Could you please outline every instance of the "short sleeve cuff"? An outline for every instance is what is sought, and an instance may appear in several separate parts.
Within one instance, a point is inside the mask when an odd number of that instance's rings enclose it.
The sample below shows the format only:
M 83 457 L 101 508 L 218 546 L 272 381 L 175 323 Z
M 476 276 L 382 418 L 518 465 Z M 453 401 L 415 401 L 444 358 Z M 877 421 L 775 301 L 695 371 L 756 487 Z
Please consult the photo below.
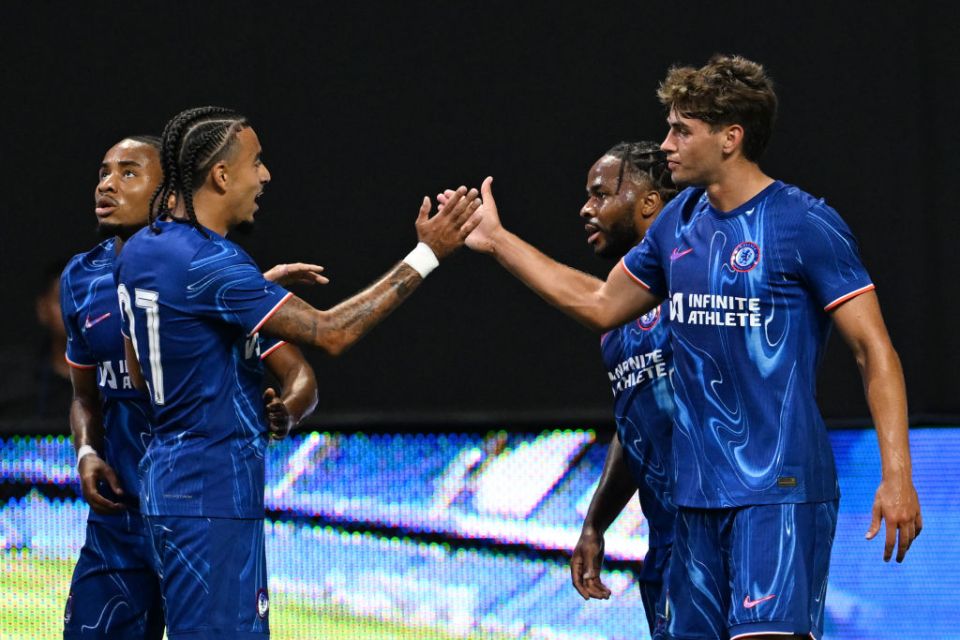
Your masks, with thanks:
M 871 283 L 867 285 L 847 293 L 833 300 L 824 307 L 824 311 L 831 311 L 841 305 L 845 302 L 867 292 L 875 289 L 875 285 Z
M 626 274 L 635 282 L 640 285 L 648 291 L 652 291 L 651 286 L 638 276 L 633 273 L 626 264 L 625 260 L 621 259 L 620 264 Z
M 288 343 L 285 341 L 278 341 L 277 343 L 271 346 L 262 353 L 260 357 L 261 360 L 264 360 L 281 347 Z
M 257 333 L 262 327 L 279 309 L 285 303 L 293 296 L 293 292 L 287 292 L 260 320 L 248 333 L 248 337 Z
M 95 369 L 97 365 L 95 364 L 86 364 L 74 361 L 70 357 L 65 354 L 64 358 L 68 365 L 73 368 L 81 370 L 86 370 Z

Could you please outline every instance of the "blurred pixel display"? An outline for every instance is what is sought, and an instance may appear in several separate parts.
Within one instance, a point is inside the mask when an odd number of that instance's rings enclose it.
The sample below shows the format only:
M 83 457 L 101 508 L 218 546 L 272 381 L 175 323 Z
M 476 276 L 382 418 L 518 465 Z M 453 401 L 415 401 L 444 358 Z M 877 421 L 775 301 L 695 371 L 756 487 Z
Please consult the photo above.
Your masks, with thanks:
M 270 447 L 267 468 L 267 547 L 271 594 L 271 624 L 274 638 L 482 638 L 633 639 L 649 637 L 633 573 L 646 552 L 646 525 L 635 498 L 606 535 L 608 570 L 603 579 L 615 593 L 609 601 L 583 601 L 571 586 L 564 555 L 573 548 L 607 449 L 591 430 L 557 430 L 534 434 L 407 434 L 313 433 L 295 436 Z M 924 510 L 925 529 L 902 565 L 882 563 L 882 541 L 864 541 L 880 467 L 875 433 L 870 430 L 831 431 L 843 493 L 827 601 L 827 639 L 877 639 L 911 637 L 922 627 L 925 637 L 960 638 L 960 619 L 951 597 L 960 586 L 960 498 L 954 488 L 960 476 L 960 428 L 913 429 L 914 476 Z M 4 597 L 0 602 L 0 638 L 58 638 L 70 574 L 83 538 L 87 508 L 79 497 L 72 446 L 66 438 L 11 438 L 0 441 L 0 564 Z

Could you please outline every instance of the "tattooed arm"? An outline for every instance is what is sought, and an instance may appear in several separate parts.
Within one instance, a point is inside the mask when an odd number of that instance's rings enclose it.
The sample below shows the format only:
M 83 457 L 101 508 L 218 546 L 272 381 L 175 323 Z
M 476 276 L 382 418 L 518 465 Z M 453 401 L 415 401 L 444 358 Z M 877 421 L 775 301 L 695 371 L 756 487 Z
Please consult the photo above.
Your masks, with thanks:
M 263 333 L 303 345 L 315 346 L 334 356 L 339 355 L 348 349 L 390 314 L 419 286 L 423 279 L 415 268 L 402 261 L 371 286 L 328 310 L 317 310 L 294 295 L 262 326 Z M 439 213 L 430 218 L 430 200 L 425 198 L 416 222 L 418 239 L 430 247 L 437 259 L 441 260 L 463 245 L 464 240 L 480 221 L 479 216 L 474 215 L 480 204 L 476 190 L 461 187 Z
M 411 266 L 401 262 L 383 277 L 368 288 L 326 311 L 315 309 L 298 297 L 292 296 L 263 326 L 263 333 L 303 345 L 315 346 L 334 356 L 340 355 L 354 344 L 402 303 L 423 280 Z

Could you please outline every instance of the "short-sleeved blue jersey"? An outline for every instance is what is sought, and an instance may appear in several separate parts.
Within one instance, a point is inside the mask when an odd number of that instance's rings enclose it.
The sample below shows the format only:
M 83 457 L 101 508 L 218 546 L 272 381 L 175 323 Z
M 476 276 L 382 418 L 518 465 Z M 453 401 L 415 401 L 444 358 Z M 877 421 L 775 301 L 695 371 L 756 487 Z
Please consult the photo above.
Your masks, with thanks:
M 628 274 L 656 295 L 668 298 L 674 349 L 675 426 L 673 440 L 676 469 L 675 504 L 692 507 L 717 507 L 835 500 L 839 494 L 834 461 L 823 420 L 815 403 L 815 375 L 830 328 L 829 311 L 850 298 L 873 288 L 850 230 L 833 209 L 798 188 L 776 181 L 743 205 L 725 213 L 712 208 L 703 189 L 688 188 L 667 205 L 642 242 L 629 252 L 622 263 Z
M 167 221 L 158 223 L 159 233 L 144 228 L 129 240 L 117 261 L 116 272 L 125 333 L 134 342 L 154 411 L 154 435 L 142 464 L 142 510 L 149 515 L 196 516 L 247 518 L 263 518 L 264 454 L 268 439 L 261 389 L 262 380 L 261 347 L 257 334 L 262 325 L 292 294 L 264 278 L 254 262 L 238 245 L 207 229 L 207 236 L 189 224 Z
M 142 393 L 133 388 L 127 371 L 122 337 L 120 332 L 121 318 L 114 277 L 115 240 L 109 238 L 88 252 L 79 254 L 70 260 L 61 277 L 60 294 L 62 315 L 67 336 L 66 359 L 71 366 L 82 369 L 96 369 L 102 404 L 102 414 L 105 436 L 103 458 L 116 472 L 125 491 L 123 502 L 134 511 L 138 509 L 139 479 L 137 469 L 150 437 L 150 404 Z M 104 516 L 91 511 L 89 519 L 102 522 L 113 520 L 114 516 Z M 110 499 L 117 499 L 104 484 L 100 488 Z
M 674 368 L 666 304 L 604 335 L 601 339 L 601 350 L 615 400 L 615 415 L 619 438 L 624 450 L 628 466 L 638 488 L 638 496 L 649 527 L 649 547 L 658 547 L 672 543 L 676 509 L 672 500 L 673 467 L 671 441 L 674 406 L 670 377 Z

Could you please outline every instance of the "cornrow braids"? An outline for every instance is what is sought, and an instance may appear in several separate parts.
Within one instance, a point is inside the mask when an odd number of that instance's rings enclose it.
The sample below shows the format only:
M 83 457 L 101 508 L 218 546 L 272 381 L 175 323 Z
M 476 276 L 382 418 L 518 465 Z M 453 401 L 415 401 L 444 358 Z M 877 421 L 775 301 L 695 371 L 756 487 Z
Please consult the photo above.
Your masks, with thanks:
M 607 151 L 604 155 L 620 158 L 620 164 L 616 192 L 619 193 L 625 172 L 627 168 L 645 177 L 659 194 L 664 203 L 668 202 L 678 191 L 672 180 L 668 167 L 665 153 L 660 148 L 659 144 L 651 141 L 641 141 L 639 142 L 620 142 Z
M 249 125 L 248 120 L 236 111 L 224 107 L 207 106 L 185 110 L 173 117 L 164 127 L 160 151 L 164 177 L 151 199 L 149 218 L 150 228 L 155 232 L 160 232 L 155 222 L 162 217 L 173 214 L 168 204 L 172 196 L 183 205 L 188 222 L 206 236 L 207 232 L 198 221 L 194 209 L 193 196 L 203 183 L 209 170 L 232 150 L 235 140 L 235 134 Z

